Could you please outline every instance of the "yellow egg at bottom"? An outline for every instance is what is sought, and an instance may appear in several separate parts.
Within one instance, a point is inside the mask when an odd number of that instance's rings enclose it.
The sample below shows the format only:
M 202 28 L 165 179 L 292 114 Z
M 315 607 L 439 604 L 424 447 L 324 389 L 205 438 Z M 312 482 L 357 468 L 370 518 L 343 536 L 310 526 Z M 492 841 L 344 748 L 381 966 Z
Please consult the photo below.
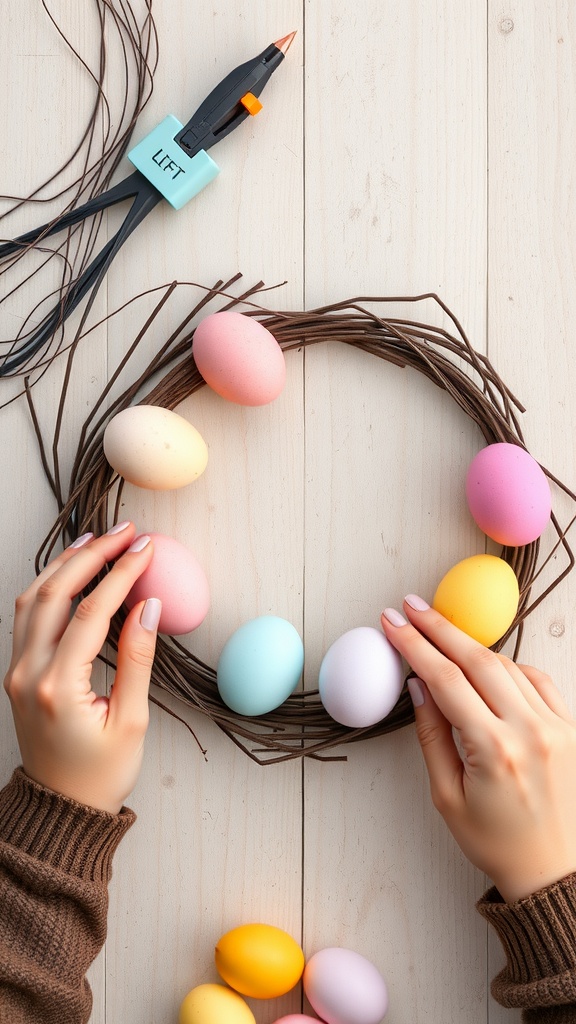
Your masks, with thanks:
M 230 989 L 218 984 L 203 984 L 191 990 L 184 999 L 181 1005 L 179 1013 L 179 1024 L 256 1024 L 254 1015 L 244 1000 L 235 992 Z
M 433 607 L 459 628 L 485 646 L 490 647 L 504 635 L 514 620 L 519 604 L 519 588 L 516 576 L 509 564 L 502 559 L 492 555 L 482 554 L 470 557 L 458 563 L 444 576 L 437 589 L 433 601 Z

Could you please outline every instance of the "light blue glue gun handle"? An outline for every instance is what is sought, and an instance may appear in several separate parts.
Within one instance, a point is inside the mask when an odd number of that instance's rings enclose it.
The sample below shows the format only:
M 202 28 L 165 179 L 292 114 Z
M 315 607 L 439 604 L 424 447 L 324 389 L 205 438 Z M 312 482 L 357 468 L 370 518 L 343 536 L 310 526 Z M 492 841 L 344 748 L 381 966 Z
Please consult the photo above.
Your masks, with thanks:
M 173 115 L 169 115 L 134 148 L 128 154 L 128 158 L 175 209 L 180 209 L 216 177 L 219 172 L 218 166 L 204 150 L 200 151 L 191 159 L 175 141 L 175 135 L 184 127 Z

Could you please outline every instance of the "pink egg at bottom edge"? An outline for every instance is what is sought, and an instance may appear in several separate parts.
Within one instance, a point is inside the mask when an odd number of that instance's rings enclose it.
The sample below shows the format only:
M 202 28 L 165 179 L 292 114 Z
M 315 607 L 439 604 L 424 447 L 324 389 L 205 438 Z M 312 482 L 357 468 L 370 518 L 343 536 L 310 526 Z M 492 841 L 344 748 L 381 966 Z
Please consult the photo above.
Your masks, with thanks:
M 341 947 L 333 947 L 320 950 L 312 956 L 306 965 L 303 976 L 304 991 L 313 1009 L 326 1024 L 380 1024 L 388 1009 L 388 995 L 385 982 L 375 965 L 357 952 Z
M 206 383 L 223 398 L 234 403 L 247 406 L 258 406 L 270 403 L 282 392 L 286 378 L 286 366 L 284 354 L 272 333 L 256 319 L 235 311 L 228 310 L 211 314 L 202 320 L 195 329 L 192 347 L 193 358 Z
M 276 1020 L 273 1024 L 323 1024 L 317 1018 L 302 1014 L 290 1014 Z
M 154 553 L 150 565 L 138 579 L 130 591 L 125 602 L 129 608 L 148 598 L 158 598 L 163 603 L 158 631 L 171 635 L 182 635 L 198 627 L 204 619 L 209 609 L 210 601 L 208 581 L 201 565 L 192 551 L 175 539 L 165 535 L 151 532 L 150 537 L 154 546 Z

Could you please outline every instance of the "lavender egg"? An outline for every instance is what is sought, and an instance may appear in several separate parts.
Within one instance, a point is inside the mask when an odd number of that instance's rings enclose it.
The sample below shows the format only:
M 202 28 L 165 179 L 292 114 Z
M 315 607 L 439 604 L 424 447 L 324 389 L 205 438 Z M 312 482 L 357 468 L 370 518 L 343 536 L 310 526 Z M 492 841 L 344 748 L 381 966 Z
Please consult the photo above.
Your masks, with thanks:
M 375 724 L 385 718 L 397 702 L 403 686 L 402 662 L 400 656 L 381 631 L 371 627 L 357 627 L 341 635 L 331 646 L 325 655 L 320 668 L 319 679 L 319 692 L 322 703 L 329 715 L 340 724 L 353 728 L 364 728 Z

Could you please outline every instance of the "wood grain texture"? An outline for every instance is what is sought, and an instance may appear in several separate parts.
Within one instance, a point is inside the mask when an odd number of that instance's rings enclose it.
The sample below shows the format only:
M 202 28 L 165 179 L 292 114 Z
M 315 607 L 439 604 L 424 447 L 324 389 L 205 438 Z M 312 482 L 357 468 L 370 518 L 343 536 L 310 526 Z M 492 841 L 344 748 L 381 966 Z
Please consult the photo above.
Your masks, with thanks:
M 528 446 L 539 460 L 575 488 L 576 377 L 572 349 L 576 216 L 573 203 L 575 22 L 570 0 L 541 4 L 435 0 L 296 3 L 224 0 L 195 7 L 175 0 L 156 9 L 161 55 L 153 98 L 135 128 L 136 142 L 170 111 L 183 121 L 226 71 L 294 28 L 297 40 L 264 94 L 262 112 L 213 151 L 222 173 L 199 198 L 178 214 L 162 204 L 118 254 L 93 315 L 117 310 L 134 293 L 177 279 L 201 286 L 179 287 L 128 371 L 134 376 L 206 287 L 242 271 L 236 293 L 258 282 L 285 286 L 260 297 L 263 304 L 286 309 L 310 308 L 352 296 L 438 294 L 455 311 L 471 338 L 528 408 L 523 420 Z M 489 981 L 501 963 L 501 952 L 473 907 L 486 881 L 464 860 L 430 803 L 427 780 L 413 729 L 347 748 L 348 761 L 258 767 L 205 719 L 171 703 L 195 731 L 205 755 L 182 725 L 153 707 L 142 775 L 131 802 L 139 817 L 116 857 L 107 946 L 92 969 L 94 1024 L 176 1020 L 178 1004 L 191 986 L 216 978 L 212 948 L 223 930 L 257 918 L 287 928 L 311 954 L 323 945 L 349 945 L 378 963 L 390 986 L 392 1024 L 518 1022 L 521 1015 L 500 1009 L 489 996 Z M 203 477 L 184 492 L 151 495 L 126 487 L 122 512 L 144 528 L 171 533 L 195 549 L 212 582 L 212 612 L 187 643 L 213 666 L 228 635 L 245 620 L 269 612 L 285 616 L 302 631 L 306 648 L 305 685 L 314 688 L 323 652 L 345 629 L 378 624 L 381 609 L 415 590 L 430 598 L 439 578 L 454 562 L 485 547 L 466 509 L 462 483 L 469 460 L 483 443 L 478 431 L 429 381 L 351 348 L 330 344 L 288 354 L 288 387 L 271 407 L 241 410 L 204 391 L 181 407 L 209 443 L 209 465 Z M 1 51 L 0 127 L 13 156 L 3 159 L 0 192 L 27 191 L 39 181 L 36 152 L 43 151 L 42 175 L 72 147 L 93 92 L 37 4 L 7 0 Z M 21 401 L 2 412 L 0 515 L 4 577 L 0 600 L 2 662 L 9 658 L 13 596 L 33 577 L 33 554 L 54 520 L 55 505 L 43 478 L 27 410 Z M 146 298 L 115 316 L 78 351 L 62 446 L 63 467 L 67 472 L 82 420 L 151 308 Z M 521 657 L 550 671 L 573 704 L 575 582 L 571 577 L 529 618 Z M 59 366 L 36 389 L 46 436 L 54 421 L 62 370 Z M 0 714 L 0 759 L 5 778 L 19 757 L 6 699 Z M 275 1003 L 252 1004 L 258 1024 L 301 1008 L 298 990 Z M 72 18 L 80 52 L 93 53 L 92 8 Z M 394 311 L 446 325 L 429 299 L 416 309 L 399 303 Z M 39 221 L 34 207 L 14 216 L 14 234 Z M 28 299 L 19 293 L 8 316 L 24 316 Z
M 576 462 L 574 419 L 576 391 L 572 327 L 576 313 L 576 299 L 573 176 L 576 143 L 573 130 L 576 23 L 574 7 L 568 1 L 543 5 L 508 4 L 505 13 L 499 4 L 489 4 L 489 156 L 490 166 L 488 318 L 490 357 L 523 398 L 528 410 L 525 420 L 526 441 L 534 456 L 574 489 Z M 527 625 L 521 660 L 545 667 L 557 682 L 569 706 L 575 708 L 574 667 L 575 650 L 574 615 L 576 583 L 572 575 L 536 610 Z M 491 935 L 489 963 L 491 975 L 502 962 L 501 951 Z M 494 1006 L 493 1021 L 504 1024 L 507 1012 Z M 555 506 L 563 510 L 566 523 L 569 511 L 555 490 Z M 553 570 L 566 561 L 559 554 Z
M 307 68 L 324 59 L 322 76 L 309 71 L 306 90 L 307 188 L 307 304 L 315 304 L 348 294 L 415 294 L 436 290 L 460 313 L 478 349 L 485 346 L 486 209 L 486 28 L 483 4 L 450 5 L 437 4 L 400 11 L 395 5 L 374 3 L 344 10 L 339 4 L 320 11 L 307 23 Z M 411 371 L 396 369 L 361 353 L 328 348 L 306 352 L 307 543 L 306 576 L 307 651 L 312 646 L 311 680 L 319 665 L 313 658 L 347 628 L 363 624 L 378 626 L 380 610 L 387 605 L 399 606 L 405 593 L 419 592 L 430 601 L 437 581 L 458 559 L 484 549 L 484 540 L 470 522 L 462 492 L 463 474 L 479 443 L 476 428 L 433 386 Z M 482 887 L 444 831 L 430 804 L 413 730 L 354 748 L 343 768 L 305 766 L 305 942 L 312 950 L 325 944 L 350 945 L 377 963 L 389 982 L 393 1021 L 487 1019 L 485 936 L 474 915 L 473 902 Z M 411 316 L 439 321 L 430 302 Z M 433 988 L 421 982 L 438 972 Z M 351 61 L 350 50 L 363 58 Z

